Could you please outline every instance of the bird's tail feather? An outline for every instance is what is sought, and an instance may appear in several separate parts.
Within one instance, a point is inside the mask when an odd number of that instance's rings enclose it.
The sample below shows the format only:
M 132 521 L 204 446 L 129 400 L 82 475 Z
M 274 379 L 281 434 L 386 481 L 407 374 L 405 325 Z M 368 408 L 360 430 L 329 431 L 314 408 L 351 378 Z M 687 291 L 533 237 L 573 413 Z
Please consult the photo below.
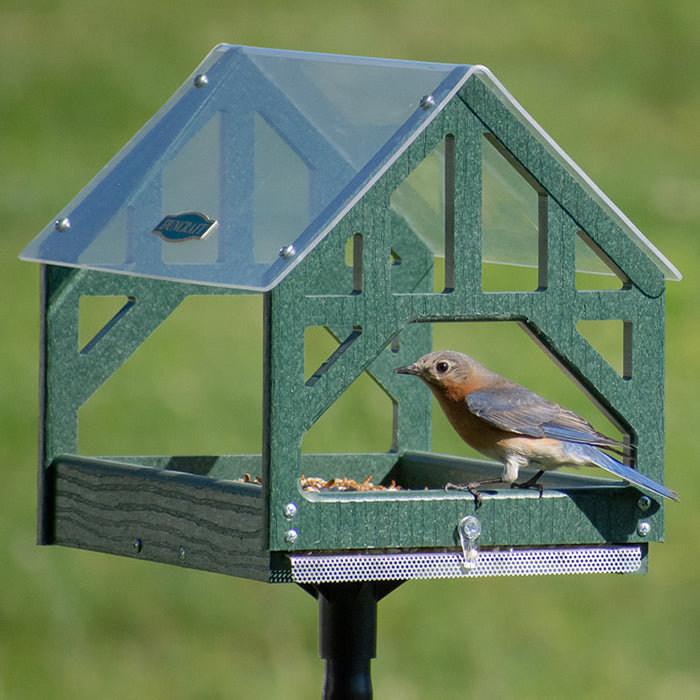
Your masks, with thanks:
M 575 444 L 576 451 L 588 458 L 592 463 L 620 477 L 641 488 L 663 497 L 676 501 L 680 500 L 677 492 L 662 485 L 657 483 L 647 476 L 627 466 L 622 464 L 597 448 L 590 445 Z

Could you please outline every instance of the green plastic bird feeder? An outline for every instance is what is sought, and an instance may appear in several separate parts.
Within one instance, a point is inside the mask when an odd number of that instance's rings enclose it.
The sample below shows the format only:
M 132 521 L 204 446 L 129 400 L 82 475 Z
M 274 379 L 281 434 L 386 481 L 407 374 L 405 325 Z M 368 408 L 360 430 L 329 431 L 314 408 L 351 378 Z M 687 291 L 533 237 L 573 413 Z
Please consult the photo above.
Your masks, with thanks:
M 426 388 L 391 372 L 432 350 L 432 326 L 439 321 L 517 321 L 627 437 L 639 470 L 662 483 L 664 466 L 664 287 L 680 274 L 529 116 L 486 68 L 289 52 L 223 45 L 216 47 L 179 90 L 94 179 L 22 253 L 23 259 L 41 263 L 43 319 L 39 525 L 39 543 L 76 547 L 266 581 L 308 584 L 525 574 L 645 571 L 648 543 L 664 539 L 663 503 L 618 480 L 563 474 L 547 475 L 544 494 L 505 489 L 485 492 L 479 509 L 469 493 L 446 492 L 443 486 L 500 473 L 500 464 L 431 452 L 431 398 Z M 257 455 L 83 455 L 78 450 L 79 409 L 187 296 L 261 294 L 263 313 L 262 453 Z M 301 441 L 309 429 L 364 371 L 393 400 L 393 444 L 388 452 L 365 454 L 302 454 Z M 583 320 L 616 320 L 624 323 L 624 367 L 621 374 L 610 366 L 575 328 Z M 535 266 L 540 284 L 534 291 L 483 291 L 482 261 Z M 81 297 L 124 296 L 128 302 L 85 346 L 77 343 Z M 361 480 L 369 473 L 377 484 L 395 482 L 404 490 L 362 491 L 304 490 L 300 475 Z M 337 349 L 309 376 L 305 376 L 305 330 L 311 326 L 326 327 L 338 341 Z M 620 279 L 620 289 L 577 290 L 575 271 L 602 269 Z M 444 257 L 444 288 L 434 289 L 435 256 Z M 241 483 L 245 473 L 262 474 L 262 483 Z

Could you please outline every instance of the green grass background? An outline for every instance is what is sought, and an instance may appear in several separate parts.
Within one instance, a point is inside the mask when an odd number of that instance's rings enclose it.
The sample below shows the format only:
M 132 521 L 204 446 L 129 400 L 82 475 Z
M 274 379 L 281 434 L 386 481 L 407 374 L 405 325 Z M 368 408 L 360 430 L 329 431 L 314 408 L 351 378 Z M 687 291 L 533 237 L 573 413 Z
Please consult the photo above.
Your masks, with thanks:
M 319 697 L 323 665 L 318 658 L 316 602 L 294 586 L 273 586 L 92 553 L 35 546 L 35 483 L 38 341 L 38 266 L 17 261 L 17 254 L 96 173 L 175 90 L 213 46 L 220 42 L 383 57 L 485 64 L 610 197 L 685 274 L 684 282 L 668 284 L 667 355 L 667 482 L 681 492 L 682 502 L 667 508 L 667 544 L 653 546 L 647 577 L 593 576 L 407 583 L 379 604 L 379 655 L 372 668 L 377 698 L 700 698 L 700 587 L 697 414 L 700 332 L 698 328 L 700 191 L 700 5 L 697 0 L 485 1 L 348 0 L 320 5 L 287 0 L 173 2 L 162 0 L 1 0 L 0 5 L 0 264 L 2 268 L 0 398 L 0 698 L 166 698 L 173 699 Z M 255 304 L 237 311 L 235 327 L 209 335 L 196 324 L 231 318 L 223 301 L 212 312 L 185 308 L 164 337 L 177 340 L 165 374 L 160 354 L 146 345 L 123 380 L 132 391 L 103 390 L 88 407 L 85 450 L 132 446 L 148 450 L 257 450 L 259 360 L 255 348 L 238 342 L 257 324 Z M 437 330 L 437 344 L 470 351 L 491 366 L 589 415 L 592 409 L 515 328 L 491 324 L 480 328 L 446 327 Z M 372 386 L 359 384 L 343 406 L 331 410 L 305 444 L 305 449 L 387 448 L 388 408 Z M 232 347 L 240 371 L 198 379 Z M 464 450 L 436 416 L 436 446 L 459 454 Z M 165 407 L 168 421 L 153 419 Z

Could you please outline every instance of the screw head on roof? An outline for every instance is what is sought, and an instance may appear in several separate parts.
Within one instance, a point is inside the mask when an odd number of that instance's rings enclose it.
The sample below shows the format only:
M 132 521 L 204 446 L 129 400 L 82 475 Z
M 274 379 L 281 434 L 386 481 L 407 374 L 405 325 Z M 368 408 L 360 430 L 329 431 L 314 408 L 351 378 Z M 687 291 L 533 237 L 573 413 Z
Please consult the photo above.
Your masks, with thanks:
M 55 221 L 55 229 L 60 232 L 64 232 L 70 228 L 71 224 L 69 218 L 63 217 Z
M 206 74 L 198 74 L 194 79 L 194 87 L 199 88 L 205 87 L 208 83 L 208 79 Z
M 291 243 L 281 248 L 279 252 L 279 256 L 285 259 L 289 259 L 293 257 L 296 253 L 295 247 Z
M 433 95 L 426 95 L 421 98 L 419 105 L 422 109 L 427 111 L 435 105 L 435 101 Z

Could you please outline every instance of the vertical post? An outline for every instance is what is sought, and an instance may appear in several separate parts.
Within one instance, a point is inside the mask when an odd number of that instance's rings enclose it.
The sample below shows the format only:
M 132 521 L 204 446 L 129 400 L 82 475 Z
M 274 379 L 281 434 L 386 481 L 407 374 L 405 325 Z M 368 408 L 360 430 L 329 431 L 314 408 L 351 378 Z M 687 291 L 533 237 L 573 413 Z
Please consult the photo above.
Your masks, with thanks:
M 372 699 L 370 663 L 376 656 L 377 601 L 372 583 L 344 583 L 319 586 L 319 651 L 326 664 L 323 698 L 327 700 L 354 699 Z
M 319 655 L 326 661 L 323 695 L 324 700 L 369 700 L 373 697 L 370 667 L 371 660 L 376 657 L 377 601 L 397 587 L 403 581 L 376 582 L 357 582 L 329 583 L 303 586 L 305 590 L 319 600 Z

